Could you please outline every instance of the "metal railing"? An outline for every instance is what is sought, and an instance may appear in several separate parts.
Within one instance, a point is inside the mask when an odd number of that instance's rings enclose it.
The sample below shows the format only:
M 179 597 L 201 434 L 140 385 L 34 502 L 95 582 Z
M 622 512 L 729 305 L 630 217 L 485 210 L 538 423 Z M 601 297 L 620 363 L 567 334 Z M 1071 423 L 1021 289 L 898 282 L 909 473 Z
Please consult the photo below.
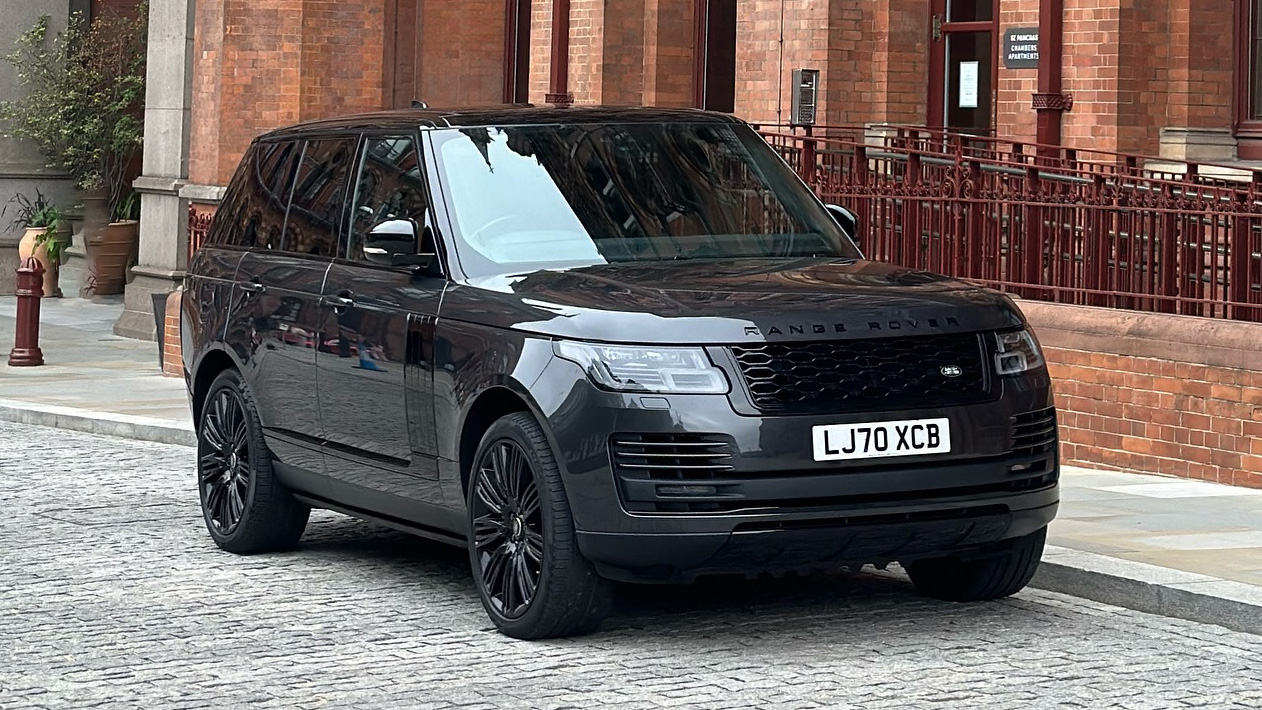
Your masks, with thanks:
M 874 128 L 816 127 L 812 135 L 788 128 L 762 129 L 763 136 L 826 201 L 846 205 L 861 218 L 864 250 L 871 258 L 963 278 L 1029 298 L 1067 303 L 1262 322 L 1262 172 L 1089 150 L 1035 145 L 915 128 L 884 126 Z

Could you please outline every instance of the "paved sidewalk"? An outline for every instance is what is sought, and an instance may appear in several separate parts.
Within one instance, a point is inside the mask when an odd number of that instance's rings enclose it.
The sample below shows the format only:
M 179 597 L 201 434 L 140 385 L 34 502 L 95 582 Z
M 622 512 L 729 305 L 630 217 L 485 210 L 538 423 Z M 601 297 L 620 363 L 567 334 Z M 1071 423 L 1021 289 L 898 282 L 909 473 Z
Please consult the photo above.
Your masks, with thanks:
M 1035 585 L 1132 608 L 1262 633 L 1262 491 L 1187 480 L 1129 473 L 1100 472 L 1066 467 L 1063 477 L 1063 501 L 1059 517 L 1052 525 L 1044 567 Z M 94 303 L 77 299 L 45 299 L 41 343 L 48 365 L 34 368 L 10 368 L 0 363 L 0 419 L 169 443 L 192 442 L 191 418 L 182 379 L 161 376 L 155 344 L 115 337 L 110 330 L 121 309 L 121 303 Z M 5 356 L 12 345 L 15 298 L 0 296 L 0 348 Z
M 41 347 L 46 365 L 37 367 L 7 367 L 7 356 L 14 343 L 16 298 L 0 296 L 0 417 L 29 423 L 55 425 L 94 433 L 120 435 L 169 443 L 187 443 L 192 440 L 192 422 L 183 379 L 162 376 L 156 343 L 114 336 L 112 328 L 122 310 L 121 295 L 103 303 L 76 298 L 44 299 L 41 305 Z

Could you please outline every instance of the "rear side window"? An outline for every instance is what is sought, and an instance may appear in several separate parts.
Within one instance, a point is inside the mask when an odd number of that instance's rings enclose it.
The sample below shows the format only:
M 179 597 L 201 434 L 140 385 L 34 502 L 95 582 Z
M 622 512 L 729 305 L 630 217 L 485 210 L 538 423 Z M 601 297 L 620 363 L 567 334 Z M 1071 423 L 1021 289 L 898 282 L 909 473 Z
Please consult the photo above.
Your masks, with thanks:
M 343 211 L 348 182 L 356 146 L 355 138 L 308 140 L 297 171 L 285 232 L 284 251 L 335 258 L 344 230 Z
M 284 229 L 286 206 L 293 183 L 294 171 L 301 147 L 301 142 L 285 141 L 255 143 L 247 153 L 225 196 L 225 201 L 217 213 L 209 239 L 210 243 L 250 248 L 279 249 Z

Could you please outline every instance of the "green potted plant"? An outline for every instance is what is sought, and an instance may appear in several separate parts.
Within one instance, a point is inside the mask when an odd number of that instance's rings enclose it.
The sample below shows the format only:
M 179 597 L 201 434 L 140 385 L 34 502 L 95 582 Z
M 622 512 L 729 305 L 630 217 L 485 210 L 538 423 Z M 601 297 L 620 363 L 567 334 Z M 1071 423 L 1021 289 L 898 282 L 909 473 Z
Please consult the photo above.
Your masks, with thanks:
M 89 22 L 80 14 L 72 15 L 68 28 L 60 33 L 51 32 L 47 15 L 19 37 L 16 50 L 5 57 L 14 67 L 25 95 L 14 101 L 0 102 L 0 124 L 6 135 L 28 139 L 40 149 L 50 166 L 68 172 L 83 194 L 85 243 L 90 261 L 88 270 L 98 295 L 123 291 L 128 263 L 138 244 L 138 225 L 130 219 L 111 229 L 112 217 L 135 214 L 134 206 L 124 208 L 143 138 L 143 116 L 148 9 L 143 2 L 134 13 L 103 13 Z
M 58 279 L 64 241 L 59 232 L 62 225 L 62 212 L 37 189 L 34 199 L 18 192 L 0 211 L 0 217 L 7 216 L 11 209 L 16 213 L 11 222 L 12 227 L 25 230 L 18 246 L 20 260 L 34 256 L 44 268 L 43 283 L 43 297 L 61 297 L 62 293 L 58 283 Z

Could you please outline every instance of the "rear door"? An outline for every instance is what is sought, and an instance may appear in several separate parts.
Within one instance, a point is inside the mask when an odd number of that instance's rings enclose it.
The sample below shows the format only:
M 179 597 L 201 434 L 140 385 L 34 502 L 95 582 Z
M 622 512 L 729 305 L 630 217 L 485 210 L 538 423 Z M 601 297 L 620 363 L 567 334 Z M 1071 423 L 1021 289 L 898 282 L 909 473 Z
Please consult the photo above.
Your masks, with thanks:
M 329 337 L 322 343 L 318 357 L 321 416 L 324 424 L 326 464 L 330 476 L 373 491 L 414 501 L 442 503 L 442 495 L 438 485 L 432 391 L 432 334 L 446 280 L 434 274 L 424 274 L 409 266 L 395 266 L 363 248 L 368 231 L 385 222 L 411 219 L 423 233 L 432 235 L 429 194 L 425 180 L 419 141 L 415 134 L 365 135 L 350 213 L 350 228 L 342 256 L 333 263 L 324 286 L 325 315 Z M 418 246 L 420 252 L 433 251 L 432 238 Z
M 323 460 L 319 446 L 322 434 L 316 390 L 316 347 L 320 337 L 321 315 L 320 298 L 326 272 L 336 251 L 340 230 L 333 224 L 317 224 L 305 213 L 311 201 L 305 192 L 297 195 L 300 209 L 290 209 L 290 200 L 300 183 L 305 190 L 310 177 L 311 154 L 320 144 L 301 140 L 284 140 L 260 145 L 255 164 L 254 196 L 244 216 L 244 237 L 251 245 L 240 264 L 236 281 L 242 317 L 234 319 L 247 346 L 247 376 L 269 447 L 281 462 L 314 472 L 323 472 Z M 341 214 L 345 174 L 342 187 L 323 195 L 336 203 L 337 214 Z M 346 157 L 347 163 L 354 150 L 353 143 Z

